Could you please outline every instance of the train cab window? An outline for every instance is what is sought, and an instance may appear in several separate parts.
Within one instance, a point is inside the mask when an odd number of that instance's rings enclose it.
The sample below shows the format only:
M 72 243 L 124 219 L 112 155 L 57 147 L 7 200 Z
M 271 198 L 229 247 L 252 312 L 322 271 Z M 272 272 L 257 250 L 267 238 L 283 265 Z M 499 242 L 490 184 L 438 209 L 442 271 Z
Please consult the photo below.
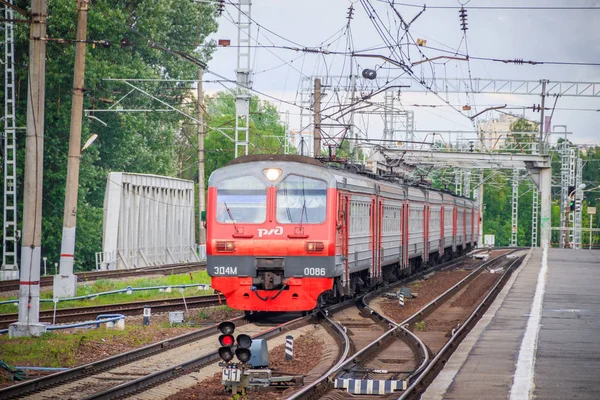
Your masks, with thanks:
M 277 192 L 276 218 L 279 223 L 298 223 L 315 224 L 324 223 L 326 216 L 326 203 L 327 187 L 324 181 L 296 175 L 289 175 L 278 185 Z
M 217 197 L 216 218 L 217 222 L 233 224 L 234 223 L 261 223 L 265 221 L 266 217 L 266 185 L 258 178 L 251 176 L 242 176 L 223 180 L 217 184 Z

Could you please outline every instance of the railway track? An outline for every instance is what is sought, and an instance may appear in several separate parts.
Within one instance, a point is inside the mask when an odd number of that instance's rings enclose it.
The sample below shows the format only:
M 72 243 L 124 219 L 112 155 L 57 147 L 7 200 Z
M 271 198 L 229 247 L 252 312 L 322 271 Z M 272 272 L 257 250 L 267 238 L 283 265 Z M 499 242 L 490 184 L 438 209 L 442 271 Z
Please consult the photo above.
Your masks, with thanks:
M 132 396 L 139 399 L 148 389 L 164 383 L 175 380 L 187 374 L 213 363 L 220 358 L 215 350 L 219 333 L 216 324 L 201 330 L 187 334 L 83 366 L 44 377 L 0 390 L 0 398 L 14 398 L 49 399 L 60 398 L 111 399 Z M 232 320 L 236 325 L 236 334 L 243 333 L 248 334 L 254 338 L 271 339 L 285 332 L 308 324 L 311 316 L 305 316 L 280 324 L 253 323 L 239 317 Z
M 153 398 L 149 389 L 176 386 L 173 382 L 202 367 L 215 363 L 218 358 L 215 345 L 218 332 L 214 326 L 90 364 L 0 390 L 0 398 L 11 398 L 29 396 L 36 399 L 53 398 L 74 398 L 107 399 L 128 397 L 141 398 Z M 327 308 L 327 313 L 335 317 L 325 317 L 325 326 L 336 339 L 338 343 L 338 354 L 336 363 L 322 376 L 307 376 L 305 390 L 295 393 L 292 398 L 320 398 L 331 390 L 330 380 L 342 371 L 346 371 L 357 362 L 368 362 L 371 354 L 375 354 L 378 347 L 382 347 L 390 342 L 407 341 L 402 335 L 410 335 L 409 331 L 375 312 L 364 303 L 361 320 L 357 319 L 361 312 L 352 310 L 355 300 L 350 301 Z M 237 318 L 238 333 L 249 333 L 256 338 L 273 338 L 282 333 L 308 324 L 310 315 L 276 326 L 265 328 Z M 351 341 L 350 336 L 354 339 L 361 336 L 353 333 L 352 329 L 365 333 L 371 331 L 373 340 Z M 365 315 L 382 322 L 381 328 L 370 328 L 364 323 Z M 92 386 L 89 380 L 82 380 L 93 376 L 100 386 L 112 381 L 109 387 Z M 413 348 L 427 349 L 417 337 Z M 74 390 L 76 395 L 69 397 L 57 390 Z M 421 351 L 421 359 L 428 360 L 429 352 Z M 167 355 L 164 351 L 180 348 L 177 352 Z M 144 364 L 133 364 L 138 360 L 148 359 Z M 343 319 L 348 326 L 343 327 L 339 322 Z M 428 362 L 420 362 L 423 370 Z M 375 326 L 371 320 L 368 325 Z M 351 327 L 353 320 L 356 326 Z
M 465 278 L 409 318 L 402 322 L 394 321 L 379 313 L 368 305 L 369 300 L 378 294 L 381 290 L 370 293 L 361 299 L 363 311 L 359 315 L 369 315 L 370 320 L 358 322 L 349 319 L 350 325 L 346 326 L 352 341 L 353 354 L 328 372 L 301 390 L 291 395 L 288 399 L 334 399 L 353 398 L 357 395 L 351 393 L 355 389 L 380 387 L 396 385 L 397 390 L 379 397 L 394 398 L 409 396 L 415 398 L 432 378 L 435 371 L 440 369 L 450 353 L 464 337 L 470 328 L 483 313 L 483 309 L 489 305 L 513 269 L 522 259 L 507 259 L 503 254 L 478 266 Z M 496 282 L 481 302 L 470 307 L 463 307 L 462 313 L 448 313 L 449 306 L 474 283 L 482 272 L 492 268 L 506 267 L 505 272 Z M 427 332 L 419 332 L 419 328 L 429 321 L 448 316 L 452 321 L 459 320 L 463 322 L 455 329 L 450 331 L 433 329 Z M 374 328 L 373 321 L 379 322 L 378 328 Z M 343 314 L 339 314 L 335 316 L 336 321 Z M 454 263 L 444 269 L 453 267 Z
M 224 298 L 217 295 L 204 295 L 200 296 L 185 297 L 185 304 L 183 298 L 177 298 L 124 303 L 85 307 L 57 309 L 55 323 L 77 322 L 95 319 L 98 314 L 119 313 L 125 315 L 141 315 L 143 311 L 144 306 L 150 306 L 153 313 L 173 311 L 179 311 L 187 305 L 188 308 L 201 308 L 224 304 Z M 6 329 L 12 323 L 17 321 L 18 317 L 17 313 L 11 314 L 0 314 L 0 329 Z M 54 318 L 54 310 L 45 310 L 40 312 L 40 322 L 45 322 L 52 323 Z
M 162 275 L 168 275 L 184 273 L 201 269 L 205 267 L 205 263 L 196 262 L 194 263 L 165 265 L 158 267 L 141 268 L 125 270 L 95 271 L 80 272 L 76 273 L 79 279 L 86 281 L 94 281 L 100 279 L 115 279 L 135 276 Z M 15 280 L 8 280 L 0 281 L 0 293 L 11 291 L 19 290 L 19 279 Z M 52 286 L 54 277 L 52 276 L 42 276 L 39 284 L 43 287 Z

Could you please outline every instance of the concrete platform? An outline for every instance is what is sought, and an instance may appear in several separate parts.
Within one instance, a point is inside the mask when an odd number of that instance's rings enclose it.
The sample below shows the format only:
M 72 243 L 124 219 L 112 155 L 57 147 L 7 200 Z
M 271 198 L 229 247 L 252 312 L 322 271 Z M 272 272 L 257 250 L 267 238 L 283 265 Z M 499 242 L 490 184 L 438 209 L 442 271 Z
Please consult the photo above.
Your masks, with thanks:
M 421 398 L 430 400 L 445 399 L 563 399 L 567 398 L 588 399 L 600 399 L 600 251 L 590 250 L 550 249 L 545 253 L 540 249 L 532 249 L 521 267 L 513 275 L 494 303 L 450 359 L 443 370 Z

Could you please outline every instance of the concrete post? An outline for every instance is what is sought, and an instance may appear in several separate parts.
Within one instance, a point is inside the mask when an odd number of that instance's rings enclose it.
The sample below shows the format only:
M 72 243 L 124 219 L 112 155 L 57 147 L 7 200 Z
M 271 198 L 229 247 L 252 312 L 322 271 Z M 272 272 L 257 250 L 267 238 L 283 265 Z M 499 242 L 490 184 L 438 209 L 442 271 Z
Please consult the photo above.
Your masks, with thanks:
M 42 210 L 44 128 L 45 110 L 44 106 L 45 94 L 46 41 L 39 39 L 46 37 L 46 23 L 47 13 L 46 0 L 32 0 L 30 32 L 29 65 L 29 78 L 27 104 L 26 142 L 23 213 L 23 232 L 21 246 L 21 263 L 18 322 L 9 325 L 9 337 L 20 337 L 39 336 L 46 331 L 45 325 L 39 324 L 39 310 L 41 251 Z
M 204 138 L 205 134 L 204 127 L 204 98 L 202 82 L 203 76 L 203 71 L 200 67 L 198 71 L 197 106 L 198 118 L 198 179 L 199 201 L 199 244 L 206 243 L 206 230 L 204 227 L 202 219 L 202 213 L 206 211 L 205 189 L 205 161 Z
M 76 49 L 74 75 L 71 116 L 69 148 L 68 153 L 67 179 L 66 183 L 65 194 L 64 221 L 63 225 L 59 274 L 54 276 L 54 297 L 62 298 L 75 296 L 77 287 L 77 277 L 73 274 L 74 266 L 74 258 L 76 227 L 79 180 L 79 171 L 81 151 L 81 140 L 85 63 L 87 19 L 89 0 L 78 0 L 78 17 L 76 39 Z
M 319 78 L 316 78 L 314 82 L 314 132 L 313 136 L 314 140 L 313 153 L 313 157 L 316 158 L 320 157 L 321 143 L 321 82 Z
M 551 172 L 552 174 L 551 168 L 540 168 L 540 186 L 541 208 L 541 219 L 540 242 L 540 247 L 543 248 L 550 247 L 551 233 Z

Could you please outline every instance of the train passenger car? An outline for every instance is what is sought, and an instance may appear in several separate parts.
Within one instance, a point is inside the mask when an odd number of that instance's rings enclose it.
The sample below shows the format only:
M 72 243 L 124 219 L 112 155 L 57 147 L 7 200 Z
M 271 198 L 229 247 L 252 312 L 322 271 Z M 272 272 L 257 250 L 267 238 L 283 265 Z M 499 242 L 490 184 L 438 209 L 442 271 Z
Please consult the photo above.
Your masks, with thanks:
M 207 208 L 207 269 L 214 289 L 223 293 L 230 307 L 248 311 L 310 311 L 327 298 L 350 296 L 368 287 L 409 275 L 425 265 L 439 262 L 474 245 L 477 241 L 474 215 L 479 216 L 472 201 L 421 187 L 409 186 L 372 178 L 345 170 L 330 168 L 311 158 L 301 156 L 256 155 L 240 157 L 213 173 L 209 180 Z

